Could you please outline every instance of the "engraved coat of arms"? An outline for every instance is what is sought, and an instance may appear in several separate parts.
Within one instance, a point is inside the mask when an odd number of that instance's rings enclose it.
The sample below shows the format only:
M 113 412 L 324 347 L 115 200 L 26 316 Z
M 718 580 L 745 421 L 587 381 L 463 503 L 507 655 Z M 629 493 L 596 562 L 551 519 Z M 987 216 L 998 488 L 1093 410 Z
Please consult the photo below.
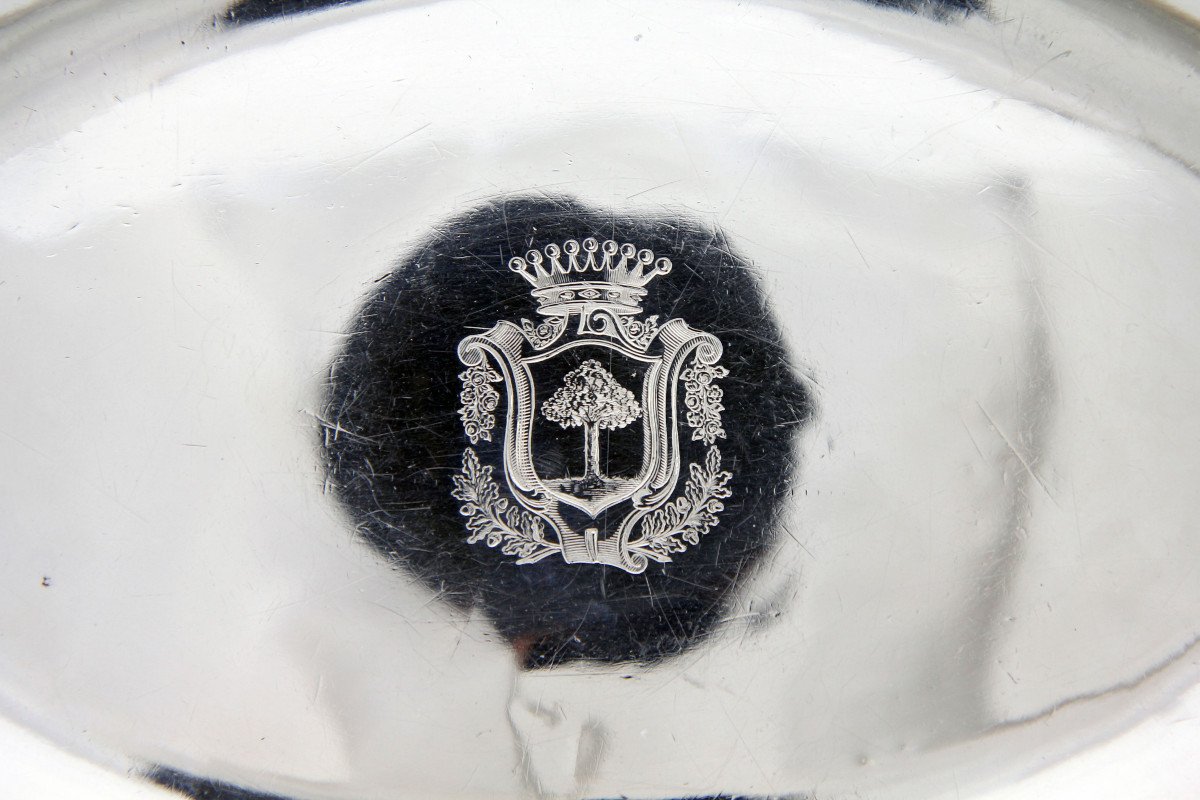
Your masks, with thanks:
M 719 339 L 674 318 L 660 324 L 657 316 L 643 317 L 641 304 L 652 280 L 671 273 L 671 261 L 632 244 L 588 239 L 547 245 L 510 260 L 509 268 L 530 283 L 541 320 L 499 321 L 485 333 L 465 336 L 457 347 L 463 367 L 459 414 L 469 446 L 463 452 L 461 471 L 453 476 L 453 496 L 460 501 L 470 544 L 482 543 L 516 559 L 518 564 L 531 564 L 557 553 L 568 563 L 605 564 L 633 573 L 644 572 L 650 561 L 665 562 L 694 545 L 718 523 L 732 475 L 723 469 L 717 440 L 724 439 L 722 389 L 715 383 L 729 373 L 719 363 L 723 348 Z M 681 464 L 681 435 L 705 447 L 703 456 Z

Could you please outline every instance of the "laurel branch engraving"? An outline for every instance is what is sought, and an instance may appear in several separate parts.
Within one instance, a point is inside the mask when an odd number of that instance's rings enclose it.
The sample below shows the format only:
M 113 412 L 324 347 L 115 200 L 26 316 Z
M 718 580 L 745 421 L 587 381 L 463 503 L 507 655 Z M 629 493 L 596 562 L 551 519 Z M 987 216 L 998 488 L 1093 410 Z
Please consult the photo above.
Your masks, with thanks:
M 649 515 L 642 522 L 640 539 L 630 544 L 630 549 L 659 562 L 671 562 L 670 554 L 684 552 L 688 545 L 694 545 L 718 523 L 718 514 L 725 509 L 722 501 L 732 495 L 727 485 L 732 478 L 732 474 L 721 469 L 721 455 L 718 448 L 710 447 L 702 465 L 694 462 L 689 465 L 689 477 L 682 495 Z
M 470 534 L 467 543 L 474 544 L 484 540 L 489 547 L 500 547 L 501 553 L 519 557 L 518 563 L 532 563 L 560 550 L 557 546 L 545 541 L 543 520 L 523 509 L 510 505 L 508 500 L 500 497 L 500 488 L 492 477 L 493 469 L 491 465 L 482 465 L 474 449 L 466 448 L 463 453 L 461 473 L 452 476 L 455 488 L 451 492 L 452 496 L 461 501 L 460 513 L 467 518 L 466 524 Z

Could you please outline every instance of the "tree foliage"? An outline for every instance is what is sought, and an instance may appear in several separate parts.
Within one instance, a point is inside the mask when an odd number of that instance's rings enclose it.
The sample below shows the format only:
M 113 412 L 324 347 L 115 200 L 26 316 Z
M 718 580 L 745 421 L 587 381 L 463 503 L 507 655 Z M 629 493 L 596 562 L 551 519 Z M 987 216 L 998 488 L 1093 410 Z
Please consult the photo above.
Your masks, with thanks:
M 564 428 L 584 426 L 591 426 L 598 430 L 613 430 L 625 427 L 642 416 L 642 408 L 632 392 L 619 384 L 612 374 L 603 368 L 598 360 L 589 359 L 563 377 L 563 385 L 543 404 L 542 413 L 549 421 L 558 423 Z

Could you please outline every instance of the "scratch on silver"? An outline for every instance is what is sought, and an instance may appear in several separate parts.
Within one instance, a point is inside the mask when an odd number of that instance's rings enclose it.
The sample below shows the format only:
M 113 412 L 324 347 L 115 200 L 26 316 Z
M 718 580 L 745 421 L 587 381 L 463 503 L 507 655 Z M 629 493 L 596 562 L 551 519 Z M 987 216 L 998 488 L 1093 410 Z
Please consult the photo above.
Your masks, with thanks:
M 503 384 L 505 411 L 499 459 L 510 500 L 503 496 L 492 465 L 473 446 L 463 450 L 461 471 L 453 476 L 452 496 L 459 500 L 471 543 L 483 543 L 517 559 L 518 564 L 532 564 L 558 552 L 567 563 L 605 564 L 638 574 L 652 561 L 663 562 L 697 544 L 716 525 L 730 491 L 731 472 L 724 470 L 717 440 L 724 438 L 722 390 L 715 382 L 730 373 L 718 363 L 724 350 L 721 341 L 675 317 L 660 325 L 657 316 L 641 317 L 648 282 L 671 272 L 672 261 L 631 245 L 590 238 L 549 245 L 510 260 L 509 268 L 530 283 L 542 322 L 499 320 L 487 333 L 465 336 L 457 348 L 463 366 L 459 415 L 471 446 L 492 441 L 502 397 L 494 385 Z M 581 431 L 583 475 L 550 478 L 538 472 L 533 434 L 538 412 L 546 423 Z M 641 389 L 625 387 L 597 358 L 562 362 L 560 385 L 539 400 L 534 368 L 550 364 L 582 346 L 641 368 Z M 627 428 L 641 433 L 642 457 L 635 474 L 606 475 L 599 434 Z M 701 461 L 688 464 L 681 489 L 680 424 L 691 428 L 690 440 L 708 447 Z M 595 522 L 606 509 L 628 509 L 605 535 Z M 682 416 L 676 400 L 683 388 Z

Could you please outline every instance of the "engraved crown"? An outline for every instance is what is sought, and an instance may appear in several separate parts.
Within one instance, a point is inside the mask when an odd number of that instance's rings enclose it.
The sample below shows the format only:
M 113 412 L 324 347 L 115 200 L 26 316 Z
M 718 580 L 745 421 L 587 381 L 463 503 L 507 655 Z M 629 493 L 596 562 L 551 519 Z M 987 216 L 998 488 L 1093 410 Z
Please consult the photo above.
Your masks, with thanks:
M 539 313 L 549 316 L 563 316 L 602 308 L 621 315 L 641 314 L 640 302 L 646 293 L 645 285 L 654 278 L 671 272 L 672 264 L 668 258 L 656 258 L 652 251 L 609 240 L 600 243 L 590 236 L 581 242 L 571 239 L 561 245 L 551 244 L 540 250 L 532 249 L 525 256 L 510 258 L 509 269 L 523 276 L 534 288 L 532 294 L 539 302 Z

